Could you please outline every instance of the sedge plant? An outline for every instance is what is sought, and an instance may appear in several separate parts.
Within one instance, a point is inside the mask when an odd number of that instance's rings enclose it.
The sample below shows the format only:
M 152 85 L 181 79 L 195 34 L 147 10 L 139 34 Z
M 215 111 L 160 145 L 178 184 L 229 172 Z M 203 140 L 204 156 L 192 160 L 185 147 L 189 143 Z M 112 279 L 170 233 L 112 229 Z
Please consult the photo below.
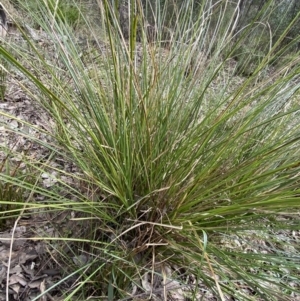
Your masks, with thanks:
M 53 125 L 46 129 L 31 125 L 34 130 L 50 137 L 45 141 L 27 133 L 16 133 L 43 146 L 54 154 L 50 157 L 75 164 L 77 172 L 73 174 L 48 162 L 26 162 L 41 173 L 55 171 L 57 184 L 53 190 L 22 183 L 23 187 L 43 196 L 47 201 L 41 204 L 32 200 L 27 209 L 58 211 L 71 210 L 76 213 L 71 219 L 82 229 L 55 238 L 44 236 L 45 240 L 57 239 L 61 265 L 66 271 L 66 277 L 49 289 L 49 293 L 73 275 L 80 275 L 76 286 L 64 293 L 64 300 L 74 300 L 96 296 L 110 300 L 125 300 L 136 297 L 147 298 L 205 300 L 211 296 L 223 300 L 290 300 L 299 295 L 299 246 L 295 232 L 299 225 L 299 134 L 298 76 L 300 67 L 298 55 L 289 55 L 289 61 L 268 76 L 261 77 L 261 72 L 282 53 L 281 42 L 297 20 L 292 21 L 278 39 L 269 43 L 267 52 L 248 77 L 236 77 L 234 53 L 249 37 L 257 22 L 262 22 L 274 1 L 268 0 L 250 23 L 235 33 L 240 14 L 238 6 L 228 1 L 209 1 L 193 10 L 194 1 L 189 0 L 176 5 L 172 14 L 167 10 L 173 2 L 150 6 L 156 30 L 155 39 L 149 39 L 142 1 L 130 1 L 127 7 L 129 38 L 125 39 L 119 19 L 118 9 L 108 1 L 98 2 L 103 36 L 98 35 L 93 25 L 82 15 L 90 32 L 91 42 L 85 50 L 79 49 L 74 32 L 45 5 L 30 15 L 48 35 L 56 53 L 56 63 L 47 60 L 42 50 L 24 33 L 31 53 L 22 52 L 17 44 L 13 51 L 1 46 L 0 53 L 17 71 L 22 73 L 31 84 L 19 83 L 33 101 L 49 114 Z M 170 25 L 168 39 L 162 34 L 166 19 Z M 1 175 L 1 180 L 14 182 L 13 177 Z M 28 60 L 33 54 L 36 62 Z M 66 246 L 72 256 L 65 254 Z

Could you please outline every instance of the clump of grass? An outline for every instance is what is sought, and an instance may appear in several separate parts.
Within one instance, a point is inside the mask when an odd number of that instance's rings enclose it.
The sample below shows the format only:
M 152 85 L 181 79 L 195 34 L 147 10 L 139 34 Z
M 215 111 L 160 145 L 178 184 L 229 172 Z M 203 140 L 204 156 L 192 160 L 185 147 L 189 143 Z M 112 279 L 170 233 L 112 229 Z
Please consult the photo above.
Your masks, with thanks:
M 156 42 L 149 44 L 145 32 L 140 43 L 136 43 L 136 33 L 140 19 L 142 2 L 131 1 L 129 41 L 124 40 L 118 20 L 108 1 L 104 1 L 102 8 L 106 37 L 95 37 L 96 43 L 84 57 L 74 42 L 73 33 L 51 14 L 42 25 L 52 37 L 58 56 L 57 64 L 48 64 L 39 54 L 38 45 L 32 45 L 41 68 L 26 69 L 2 47 L 0 53 L 31 80 L 40 93 L 29 93 L 49 113 L 56 125 L 48 131 L 56 140 L 56 144 L 45 144 L 53 151 L 75 163 L 85 179 L 81 176 L 82 187 L 73 188 L 61 181 L 64 188 L 78 195 L 75 201 L 40 189 L 39 192 L 52 198 L 49 205 L 56 210 L 63 210 L 69 207 L 81 214 L 75 220 L 87 223 L 80 237 L 75 237 L 79 245 L 73 251 L 76 256 L 89 254 L 89 260 L 73 261 L 74 270 L 82 274 L 82 280 L 74 290 L 66 295 L 66 301 L 81 293 L 86 297 L 95 294 L 114 300 L 131 297 L 132 285 L 144 296 L 155 292 L 154 275 L 165 281 L 179 281 L 182 285 L 189 275 L 195 280 L 187 296 L 195 301 L 203 298 L 197 284 L 203 285 L 215 296 L 223 300 L 230 296 L 242 300 L 251 300 L 253 294 L 257 300 L 288 298 L 298 292 L 293 283 L 299 279 L 298 247 L 284 252 L 275 230 L 296 228 L 299 224 L 292 212 L 299 208 L 299 192 L 297 176 L 299 172 L 299 131 L 296 76 L 299 66 L 293 57 L 285 76 L 274 76 L 256 84 L 258 74 L 277 53 L 277 43 L 270 48 L 266 58 L 261 60 L 248 78 L 237 81 L 226 50 L 235 43 L 233 49 L 242 44 L 244 40 L 232 41 L 236 13 L 234 12 L 221 36 L 208 34 L 211 7 L 203 9 L 196 22 L 188 10 L 178 11 L 174 34 L 167 49 L 162 49 L 158 34 Z M 278 219 L 283 213 L 291 218 L 284 226 Z M 100 47 L 102 40 L 108 41 L 106 48 Z M 81 193 L 88 188 L 92 186 L 92 193 Z M 157 10 L 158 17 L 166 13 Z M 206 48 L 214 43 L 218 48 Z M 258 246 L 264 240 L 265 248 Z M 42 20 L 38 14 L 35 20 Z M 67 36 L 66 41 L 58 39 Z M 220 20 L 224 13 L 220 10 Z

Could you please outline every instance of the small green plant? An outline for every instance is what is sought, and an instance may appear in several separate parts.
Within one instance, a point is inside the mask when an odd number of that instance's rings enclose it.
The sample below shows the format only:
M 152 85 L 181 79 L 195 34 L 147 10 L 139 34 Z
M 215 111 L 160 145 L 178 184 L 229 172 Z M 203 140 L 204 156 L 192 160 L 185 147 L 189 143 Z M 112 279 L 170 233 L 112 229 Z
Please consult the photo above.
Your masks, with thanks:
M 75 2 L 71 0 L 50 0 L 44 1 L 42 5 L 41 2 L 37 0 L 26 0 L 18 3 L 18 6 L 22 11 L 23 9 L 28 17 L 28 12 L 36 12 L 40 10 L 47 10 L 47 14 L 51 21 L 54 18 L 58 22 L 62 22 L 74 28 L 79 24 L 81 19 L 81 15 L 83 12 L 84 8 L 81 4 L 81 2 Z M 32 18 L 31 21 L 33 21 L 35 26 L 41 25 L 41 22 Z
M 57 21 L 60 21 L 74 27 L 75 26 L 79 23 L 81 17 L 82 9 L 79 5 L 72 1 L 63 1 L 49 0 L 47 3 L 49 9 Z

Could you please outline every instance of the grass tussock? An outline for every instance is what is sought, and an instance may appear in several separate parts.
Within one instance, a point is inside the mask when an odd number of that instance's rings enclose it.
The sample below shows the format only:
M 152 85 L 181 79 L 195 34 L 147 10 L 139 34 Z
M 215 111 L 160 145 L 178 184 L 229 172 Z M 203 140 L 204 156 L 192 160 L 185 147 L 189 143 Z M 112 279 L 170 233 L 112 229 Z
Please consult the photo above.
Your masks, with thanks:
M 20 85 L 33 101 L 44 109 L 53 122 L 51 127 L 44 129 L 28 124 L 35 131 L 48 135 L 47 142 L 26 133 L 15 133 L 41 145 L 52 154 L 45 162 L 34 162 L 28 157 L 25 162 L 36 171 L 37 182 L 44 173 L 55 175 L 56 185 L 50 190 L 29 182 L 21 183 L 9 176 L 0 175 L 1 181 L 8 181 L 44 197 L 46 201 L 42 205 L 33 198 L 26 208 L 56 211 L 72 209 L 76 214 L 73 218 L 82 229 L 73 237 L 60 237 L 65 246 L 72 243 L 73 261 L 61 251 L 61 266 L 71 266 L 72 273 L 78 273 L 82 276 L 75 289 L 65 294 L 65 300 L 77 300 L 74 296 L 101 296 L 114 300 L 130 297 L 133 287 L 142 295 L 158 294 L 153 279 L 159 279 L 166 286 L 167 280 L 186 288 L 184 295 L 192 300 L 202 300 L 201 284 L 222 301 L 232 295 L 239 300 L 288 300 L 299 290 L 294 285 L 299 279 L 298 246 L 288 239 L 280 239 L 279 231 L 297 229 L 299 222 L 294 213 L 299 207 L 299 125 L 298 82 L 299 64 L 297 56 L 291 55 L 285 66 L 267 74 L 270 62 L 280 56 L 279 42 L 271 45 L 247 78 L 236 76 L 239 66 L 233 59 L 236 49 L 242 49 L 249 32 L 249 26 L 256 26 L 256 21 L 245 27 L 236 36 L 237 8 L 226 10 L 227 1 L 220 1 L 219 7 L 203 5 L 196 18 L 185 5 L 179 6 L 172 17 L 176 21 L 167 40 L 158 31 L 151 42 L 143 23 L 142 3 L 133 1 L 129 18 L 129 39 L 124 38 L 117 13 L 107 0 L 100 4 L 103 36 L 99 37 L 89 22 L 85 19 L 91 35 L 91 42 L 82 50 L 71 27 L 45 5 L 29 15 L 48 34 L 55 56 L 51 56 L 25 34 L 28 51 L 6 45 L 1 46 L 0 54 L 10 65 L 12 72 L 20 71 L 27 80 Z M 59 158 L 76 166 L 76 174 L 50 164 L 52 159 Z M 165 20 L 171 22 L 164 6 L 161 11 L 154 11 L 157 28 L 163 28 Z M 193 284 L 183 285 L 188 277 L 194 278 Z

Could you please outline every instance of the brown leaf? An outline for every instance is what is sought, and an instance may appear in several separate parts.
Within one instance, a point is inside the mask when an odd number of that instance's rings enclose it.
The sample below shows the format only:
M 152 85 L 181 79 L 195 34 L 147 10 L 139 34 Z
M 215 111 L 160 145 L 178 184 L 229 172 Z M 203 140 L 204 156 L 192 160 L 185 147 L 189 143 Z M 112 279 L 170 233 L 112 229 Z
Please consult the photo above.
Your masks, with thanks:
M 14 284 L 20 283 L 22 286 L 26 286 L 27 284 L 27 282 L 25 278 L 21 275 L 13 274 L 15 275 L 12 275 L 9 279 L 9 286 L 13 285 Z
M 29 282 L 28 287 L 31 288 L 39 288 L 41 286 L 41 282 L 43 281 L 40 280 L 35 281 Z
M 47 301 L 47 298 L 45 293 L 44 295 L 46 288 L 45 279 L 41 282 L 40 286 L 40 290 L 43 295 L 40 299 L 40 301 Z
M 11 289 L 18 294 L 20 290 L 21 286 L 18 284 L 14 284 L 10 286 Z
M 19 266 L 21 265 L 16 265 L 15 267 L 10 269 L 9 272 L 9 274 L 19 274 L 23 271 L 21 267 Z

